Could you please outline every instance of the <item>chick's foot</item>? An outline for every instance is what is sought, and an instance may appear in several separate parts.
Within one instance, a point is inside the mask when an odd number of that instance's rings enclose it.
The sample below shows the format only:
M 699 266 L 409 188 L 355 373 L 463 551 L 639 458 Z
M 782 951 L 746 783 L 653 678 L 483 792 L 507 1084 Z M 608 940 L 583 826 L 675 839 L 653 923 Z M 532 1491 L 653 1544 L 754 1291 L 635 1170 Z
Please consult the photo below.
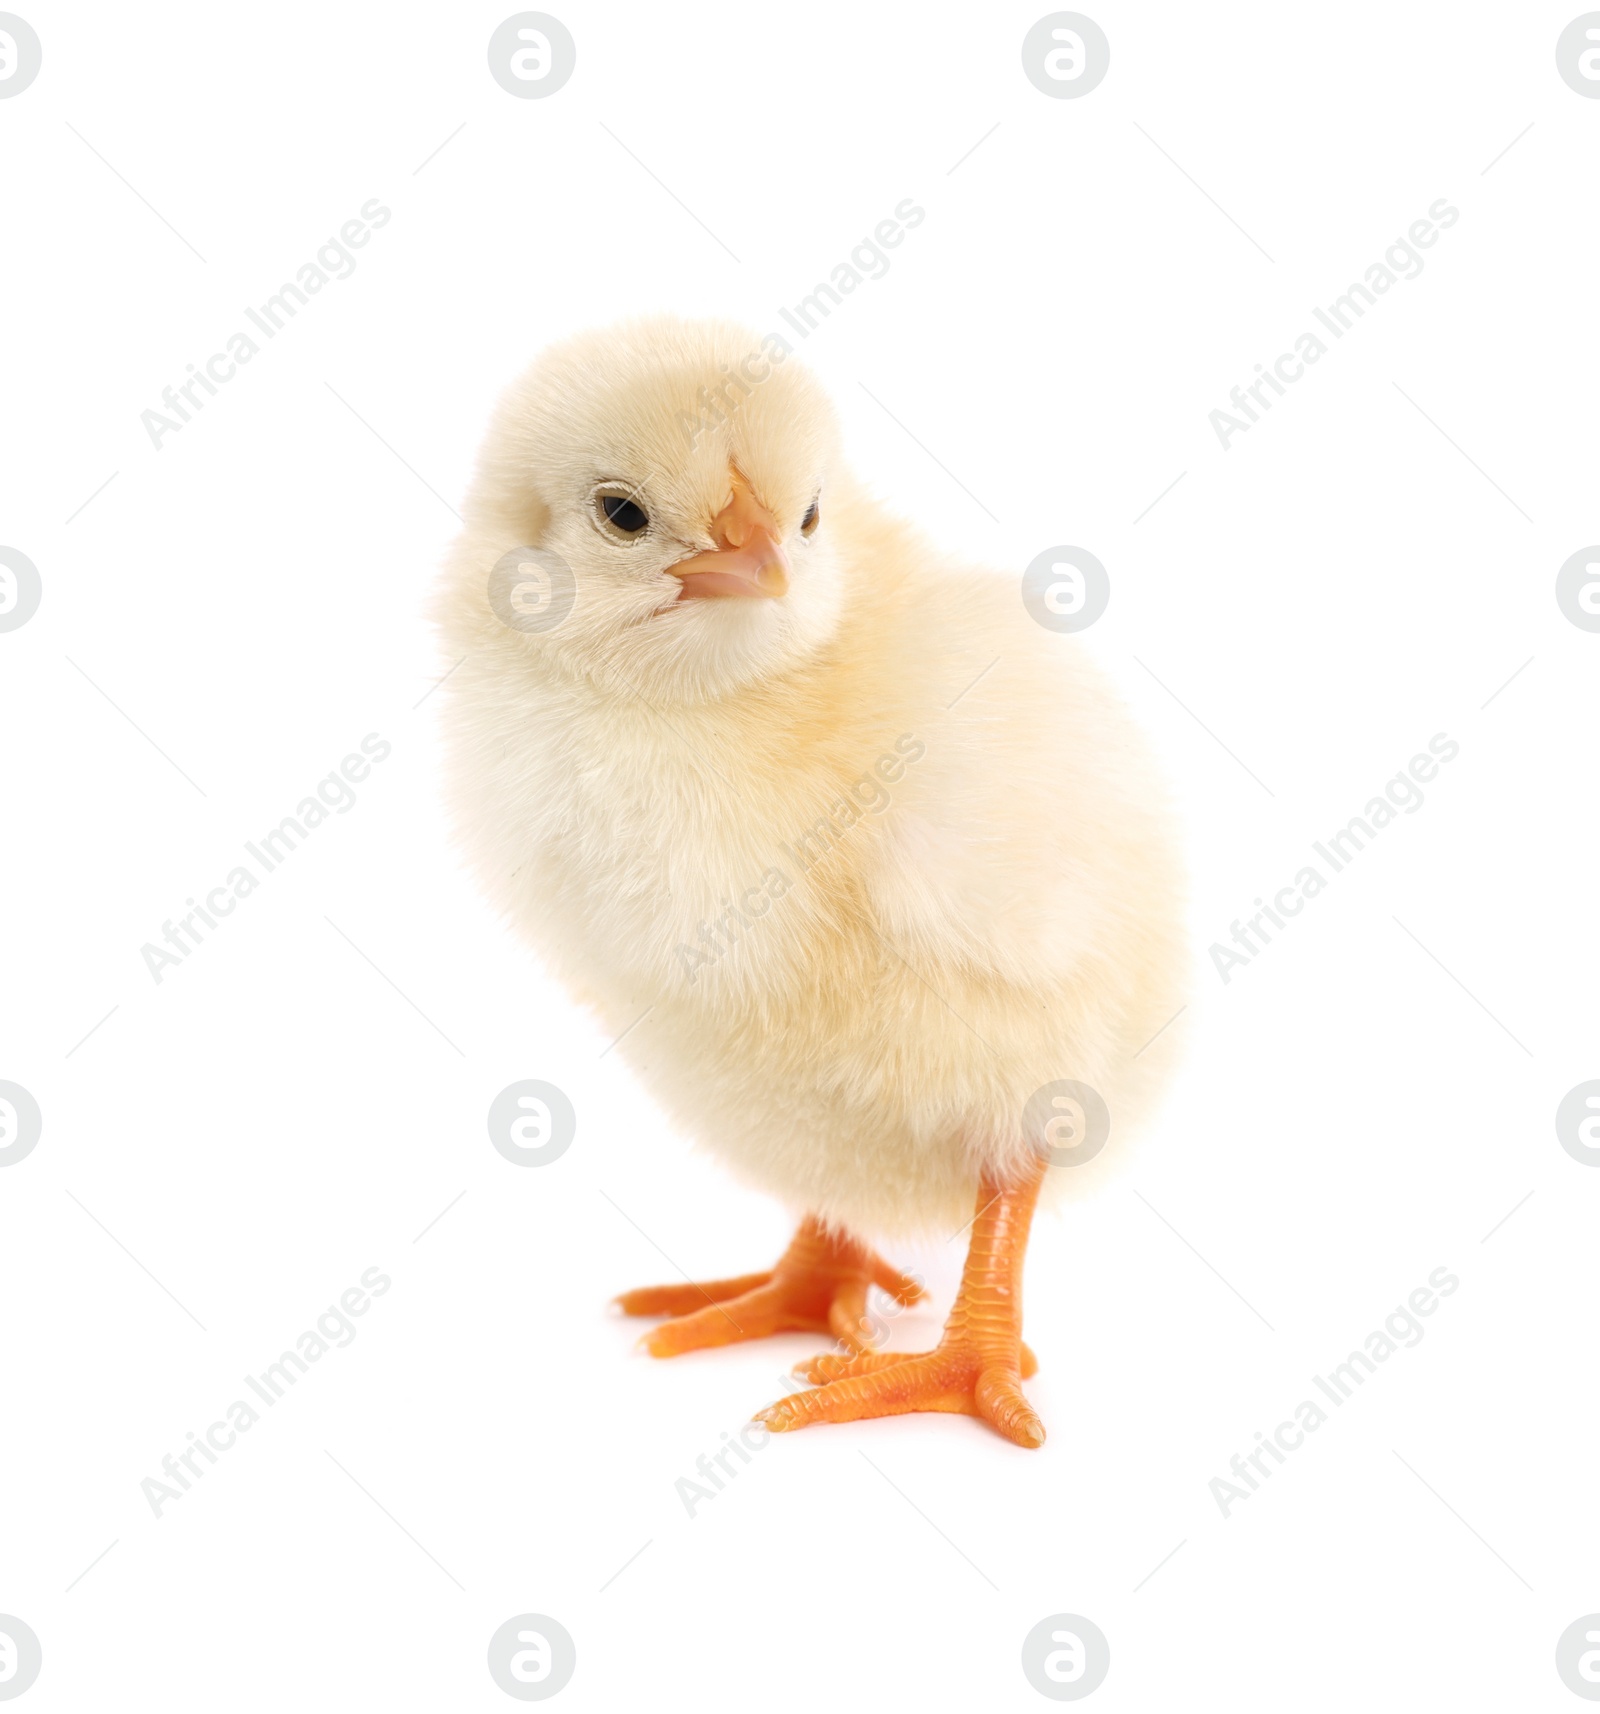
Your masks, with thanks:
M 875 1284 L 904 1306 L 926 1295 L 918 1283 L 892 1268 L 867 1247 L 808 1216 L 774 1269 L 727 1280 L 639 1289 L 614 1300 L 626 1315 L 672 1315 L 640 1342 L 651 1355 L 661 1357 L 794 1331 L 831 1333 L 852 1354 L 866 1351 L 872 1328 L 866 1313 L 868 1288 Z
M 802 1376 L 814 1386 L 871 1373 L 934 1353 L 900 1352 L 886 1353 L 868 1352 L 856 1355 L 824 1354 L 799 1365 L 794 1372 Z M 1036 1355 L 1026 1343 L 1019 1342 L 1019 1375 L 1024 1381 L 1036 1374 L 1039 1366 Z
M 971 1245 L 957 1299 L 938 1348 L 928 1353 L 864 1353 L 816 1357 L 802 1371 L 818 1390 L 789 1396 L 755 1415 L 756 1419 L 779 1433 L 816 1424 L 929 1411 L 978 1415 L 1019 1446 L 1036 1449 L 1045 1439 L 1044 1426 L 1021 1390 L 1020 1382 L 1038 1366 L 1021 1337 L 1021 1279 L 1029 1225 L 1044 1167 L 1041 1161 L 1020 1186 L 981 1183 Z

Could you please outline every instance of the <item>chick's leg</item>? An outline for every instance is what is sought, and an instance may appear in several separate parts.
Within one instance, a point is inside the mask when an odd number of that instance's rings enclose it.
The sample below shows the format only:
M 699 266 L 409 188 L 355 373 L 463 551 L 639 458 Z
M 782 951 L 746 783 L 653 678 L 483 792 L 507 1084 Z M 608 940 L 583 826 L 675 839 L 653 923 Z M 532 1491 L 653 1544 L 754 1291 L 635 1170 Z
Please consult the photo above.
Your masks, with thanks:
M 812 1392 L 790 1395 L 755 1417 L 777 1432 L 821 1422 L 838 1422 L 921 1411 L 957 1412 L 982 1417 L 1013 1443 L 1035 1449 L 1045 1440 L 1044 1427 L 1021 1390 L 1020 1380 L 1037 1366 L 1021 1338 L 1021 1284 L 1028 1232 L 1045 1165 L 1041 1159 L 1017 1185 L 981 1181 L 970 1246 L 957 1298 L 938 1348 L 926 1354 L 875 1353 L 815 1359 L 803 1372 L 814 1381 L 825 1383 Z
M 873 1283 L 905 1305 L 925 1295 L 917 1283 L 892 1268 L 867 1247 L 808 1216 L 774 1269 L 728 1280 L 642 1289 L 624 1294 L 615 1301 L 626 1315 L 673 1315 L 641 1341 L 650 1354 L 661 1357 L 793 1331 L 831 1332 L 852 1354 L 864 1351 L 868 1343 L 867 1292 Z

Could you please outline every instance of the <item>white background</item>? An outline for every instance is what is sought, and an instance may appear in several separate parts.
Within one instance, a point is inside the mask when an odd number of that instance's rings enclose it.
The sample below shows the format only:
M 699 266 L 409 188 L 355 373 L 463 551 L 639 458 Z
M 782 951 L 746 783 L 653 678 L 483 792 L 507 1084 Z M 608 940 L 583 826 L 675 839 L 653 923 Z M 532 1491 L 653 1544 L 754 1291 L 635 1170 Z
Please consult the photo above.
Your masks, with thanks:
M 1086 1614 L 1112 1646 L 1098 1708 L 1566 1708 L 1555 1639 L 1596 1608 L 1595 1222 L 1600 1181 L 1556 1144 L 1557 1100 L 1596 1075 L 1596 636 L 1569 624 L 1553 599 L 1559 563 L 1597 538 L 1594 184 L 1600 112 L 1555 75 L 1554 41 L 1576 6 L 1090 6 L 1111 42 L 1110 75 L 1083 100 L 1047 100 L 1020 69 L 1034 7 L 559 5 L 578 70 L 549 100 L 513 100 L 485 67 L 501 7 L 134 8 L 18 1 L 45 47 L 38 82 L 0 107 L 5 352 L 0 537 L 40 567 L 43 605 L 0 644 L 6 868 L 1 1070 L 43 1107 L 42 1143 L 0 1179 L 4 1488 L 0 1601 L 44 1642 L 31 1708 L 502 1708 L 484 1649 L 510 1615 L 550 1613 L 577 1641 L 568 1707 L 1044 1706 L 1020 1670 L 1022 1637 L 1047 1614 Z M 1024 1455 L 972 1420 L 923 1415 L 777 1439 L 691 1519 L 673 1487 L 820 1345 L 804 1336 L 652 1364 L 604 1303 L 623 1287 L 769 1266 L 788 1224 L 672 1134 L 606 1043 L 476 897 L 444 838 L 429 687 L 445 669 L 421 615 L 493 397 L 534 351 L 570 330 L 641 310 L 734 314 L 765 333 L 907 195 L 928 218 L 801 348 L 838 400 L 853 464 L 898 509 L 1007 579 L 1053 542 L 1088 547 L 1110 570 L 1112 606 L 1088 637 L 1154 736 L 1183 804 L 1194 879 L 1192 1043 L 1161 1120 L 1103 1192 L 1038 1227 L 1027 1282 L 1046 1449 Z M 1271 948 L 1224 986 L 1205 953 L 1441 731 L 1461 754 Z M 139 951 L 372 731 L 394 750 L 337 815 L 158 986 Z M 1461 219 L 1260 425 L 1222 451 L 1206 420 L 1441 196 Z M 154 1518 L 139 1486 L 371 1266 L 394 1288 L 189 1494 Z M 373 196 L 393 211 L 358 260 L 159 452 L 139 419 Z M 1440 1265 L 1461 1289 L 1250 1501 L 1224 1520 L 1207 1487 Z M 519 1077 L 558 1081 L 578 1109 L 578 1142 L 555 1165 L 518 1171 L 488 1146 L 487 1104 Z M 929 1274 L 936 1301 L 895 1325 L 896 1345 L 931 1344 L 960 1268 L 960 1241 L 894 1257 Z

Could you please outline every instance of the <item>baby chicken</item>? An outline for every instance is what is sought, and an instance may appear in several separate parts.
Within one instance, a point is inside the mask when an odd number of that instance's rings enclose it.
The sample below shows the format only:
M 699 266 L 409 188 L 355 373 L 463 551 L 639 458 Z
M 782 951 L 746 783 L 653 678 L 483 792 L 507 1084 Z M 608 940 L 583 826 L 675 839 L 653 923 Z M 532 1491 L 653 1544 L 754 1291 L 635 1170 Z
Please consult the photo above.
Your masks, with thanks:
M 585 334 L 547 350 L 499 403 L 436 604 L 451 661 L 443 714 L 451 805 L 461 840 L 492 900 L 598 1017 L 662 1107 L 741 1178 L 786 1202 L 800 1223 L 776 1267 L 738 1278 L 633 1291 L 618 1300 L 628 1314 L 671 1316 L 646 1341 L 656 1357 L 799 1329 L 834 1335 L 840 1347 L 802 1369 L 814 1386 L 759 1413 L 771 1430 L 925 1410 L 979 1415 L 1019 1446 L 1038 1447 L 1045 1431 L 1019 1384 L 1034 1366 L 1020 1335 L 1023 1258 L 1036 1199 L 1096 1175 L 1108 1123 L 1122 1140 L 1152 1103 L 1170 1059 L 1183 986 L 1179 872 L 1168 814 L 1136 731 L 1073 637 L 1044 629 L 1025 611 L 1016 583 L 944 556 L 872 499 L 843 464 L 833 409 L 782 340 L 719 323 L 655 319 Z M 941 1343 L 925 1355 L 868 1349 L 868 1286 L 910 1303 L 920 1289 L 878 1257 L 867 1239 L 970 1230 L 969 1257 Z

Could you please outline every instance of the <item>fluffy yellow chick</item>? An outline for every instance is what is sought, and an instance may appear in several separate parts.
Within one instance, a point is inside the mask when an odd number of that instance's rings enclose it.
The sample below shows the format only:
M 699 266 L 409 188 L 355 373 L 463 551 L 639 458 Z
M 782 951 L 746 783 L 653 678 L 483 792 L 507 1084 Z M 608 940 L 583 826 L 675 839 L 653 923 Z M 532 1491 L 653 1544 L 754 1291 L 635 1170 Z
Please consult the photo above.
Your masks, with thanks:
M 585 334 L 545 351 L 498 405 L 436 606 L 452 662 L 444 713 L 452 813 L 487 894 L 599 1018 L 663 1108 L 742 1179 L 787 1203 L 801 1226 L 776 1268 L 736 1279 L 634 1291 L 618 1300 L 628 1313 L 672 1315 L 647 1340 L 656 1356 L 801 1328 L 833 1333 L 843 1348 L 803 1369 L 816 1386 L 761 1413 L 772 1430 L 928 1409 L 978 1414 L 1019 1445 L 1039 1446 L 1045 1431 L 1019 1385 L 1034 1364 L 1021 1339 L 1021 1268 L 1034 1202 L 1098 1176 L 1107 1124 L 1120 1142 L 1150 1105 L 1170 1059 L 1183 983 L 1178 870 L 1170 821 L 1137 732 L 1074 638 L 1045 629 L 1026 612 L 1015 581 L 945 556 L 869 497 L 842 462 L 835 416 L 818 383 L 782 345 L 723 323 L 656 319 Z M 867 1238 L 971 1231 L 968 1265 L 940 1346 L 925 1355 L 868 1351 L 864 1317 L 869 1283 L 908 1303 L 919 1289 L 867 1248 Z

